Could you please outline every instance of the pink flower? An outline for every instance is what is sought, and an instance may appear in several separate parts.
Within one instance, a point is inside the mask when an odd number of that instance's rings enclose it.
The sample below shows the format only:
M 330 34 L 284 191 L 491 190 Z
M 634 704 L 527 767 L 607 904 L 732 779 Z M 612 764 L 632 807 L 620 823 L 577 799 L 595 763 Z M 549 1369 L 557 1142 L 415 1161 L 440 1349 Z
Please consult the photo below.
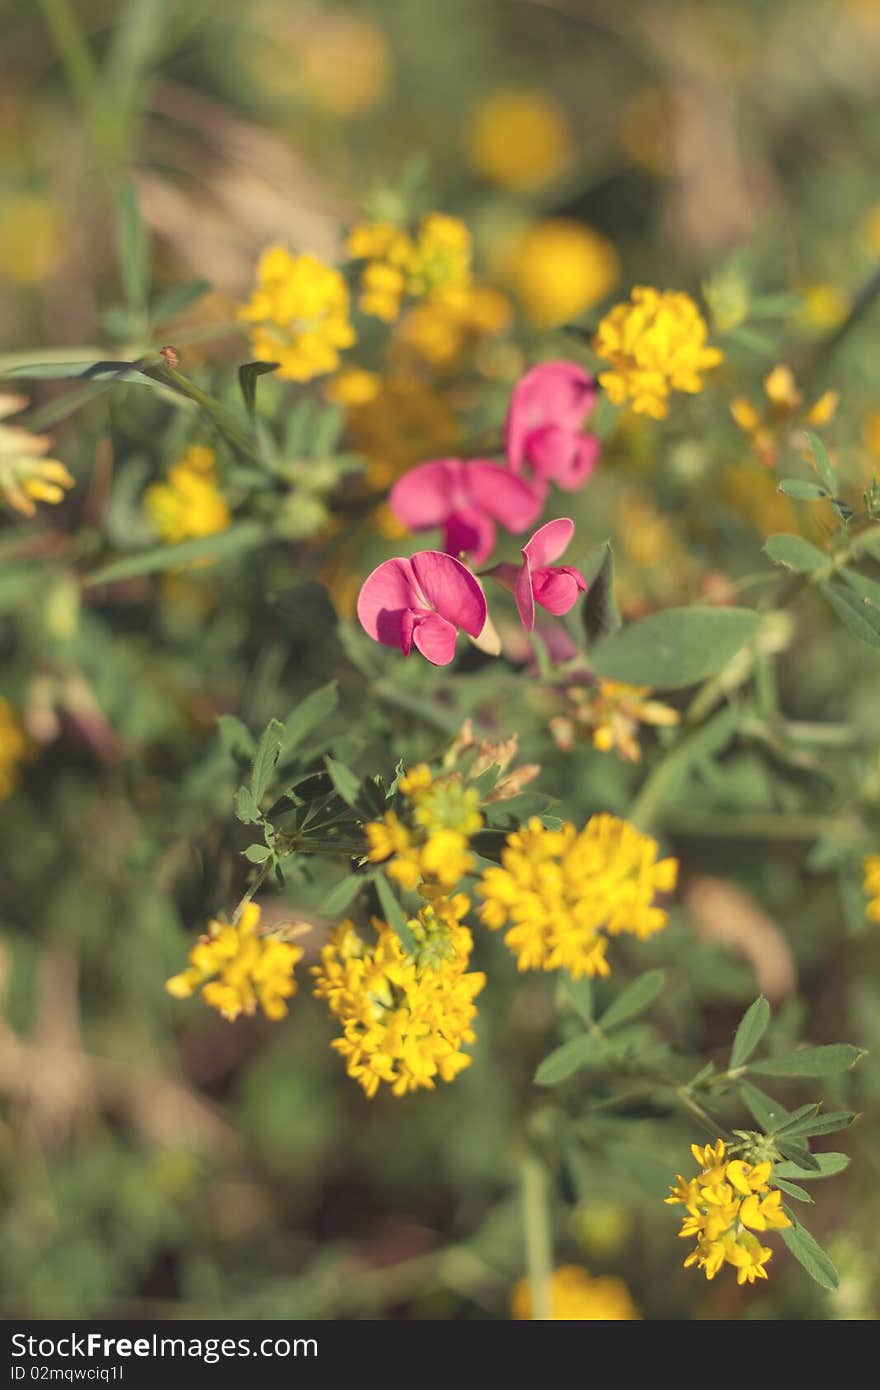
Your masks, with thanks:
M 532 631 L 535 625 L 535 605 L 538 604 L 554 615 L 564 614 L 574 606 L 580 592 L 586 592 L 587 585 L 580 571 L 572 566 L 556 566 L 551 563 L 561 556 L 571 541 L 575 529 L 572 519 L 560 518 L 546 523 L 535 532 L 522 550 L 523 561 L 520 567 L 502 562 L 486 572 L 514 593 L 520 617 L 526 630 Z
M 580 432 L 596 396 L 594 378 L 574 364 L 564 361 L 548 361 L 538 365 L 524 375 L 512 393 L 505 429 L 507 459 L 512 472 L 521 474 L 525 464 L 530 465 L 535 475 L 535 483 L 543 492 L 551 479 L 563 490 L 575 490 L 583 484 L 595 467 L 602 446 L 597 436 Z
M 407 656 L 413 644 L 433 665 L 447 665 L 453 660 L 459 627 L 473 638 L 479 637 L 487 617 L 486 600 L 479 583 L 463 564 L 442 552 L 427 550 L 406 558 L 392 558 L 380 564 L 365 580 L 358 597 L 357 614 L 364 629 L 373 639 L 387 646 L 396 646 Z
M 441 459 L 424 463 L 410 470 L 391 490 L 389 501 L 394 514 L 406 527 L 416 531 L 442 526 L 444 530 L 444 550 L 453 555 L 471 551 L 475 565 L 484 563 L 494 547 L 497 522 L 513 533 L 524 532 L 534 523 L 541 509 L 541 499 L 526 482 L 502 465 L 482 460 Z

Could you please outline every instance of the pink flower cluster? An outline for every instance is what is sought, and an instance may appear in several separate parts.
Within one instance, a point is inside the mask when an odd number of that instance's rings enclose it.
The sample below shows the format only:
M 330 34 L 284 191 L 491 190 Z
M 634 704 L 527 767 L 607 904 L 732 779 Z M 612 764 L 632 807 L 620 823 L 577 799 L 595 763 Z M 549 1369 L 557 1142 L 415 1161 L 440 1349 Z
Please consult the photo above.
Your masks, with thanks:
M 413 644 L 432 664 L 445 665 L 453 660 L 458 629 L 478 639 L 487 619 L 486 599 L 478 579 L 459 557 L 467 554 L 474 565 L 483 565 L 493 552 L 498 525 L 515 535 L 525 532 L 539 519 L 551 482 L 570 492 L 582 486 L 596 466 L 601 441 L 581 429 L 597 395 L 593 378 L 571 362 L 553 361 L 540 364 L 525 374 L 512 393 L 505 428 L 506 464 L 483 460 L 440 459 L 418 465 L 395 484 L 388 500 L 397 519 L 412 531 L 442 529 L 444 551 L 431 550 L 381 563 L 364 581 L 356 608 L 361 625 L 373 639 L 408 654 Z M 536 603 L 554 615 L 569 612 L 587 585 L 576 567 L 554 565 L 572 540 L 574 522 L 560 517 L 538 528 L 523 547 L 521 565 L 499 563 L 484 573 L 513 592 L 520 617 L 528 632 L 534 628 Z

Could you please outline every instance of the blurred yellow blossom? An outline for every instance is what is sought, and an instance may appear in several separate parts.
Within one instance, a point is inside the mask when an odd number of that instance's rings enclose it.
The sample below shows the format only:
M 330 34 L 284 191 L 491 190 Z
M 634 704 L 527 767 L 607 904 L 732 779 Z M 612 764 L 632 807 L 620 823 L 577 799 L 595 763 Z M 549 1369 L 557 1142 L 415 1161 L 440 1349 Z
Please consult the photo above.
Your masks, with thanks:
M 348 426 L 354 448 L 367 459 L 366 482 L 374 489 L 386 488 L 409 467 L 426 459 L 448 455 L 455 449 L 460 433 L 457 419 L 445 396 L 412 375 L 395 375 L 382 379 L 380 391 L 373 399 L 349 408 Z
M 572 158 L 572 146 L 569 125 L 564 110 L 550 94 L 537 90 L 508 89 L 494 92 L 477 108 L 466 131 L 465 144 L 470 165 L 490 182 L 515 191 L 535 189 L 551 181 L 566 169 Z
M 362 311 L 391 323 L 399 314 L 404 297 L 439 296 L 467 285 L 470 281 L 471 239 L 467 226 L 459 219 L 437 211 L 423 217 L 414 236 L 405 230 L 387 222 L 360 223 L 349 234 L 347 250 L 352 259 L 366 261 L 361 272 L 359 306 Z
M 32 745 L 17 714 L 9 703 L 0 696 L 0 800 L 6 800 L 15 791 L 20 779 L 20 767 L 31 755 Z
M 401 343 L 413 349 L 423 361 L 438 369 L 453 365 L 471 345 L 481 338 L 502 332 L 509 327 L 512 319 L 511 303 L 505 295 L 487 285 L 470 284 L 453 288 L 414 306 L 401 320 L 399 338 Z
M 593 746 L 601 751 L 616 751 L 627 761 L 639 761 L 641 757 L 638 735 L 639 723 L 657 726 L 672 726 L 678 723 L 680 716 L 676 710 L 650 698 L 651 688 L 600 679 L 594 687 L 571 686 L 566 692 L 569 704 L 567 713 L 551 721 L 551 731 L 558 746 L 564 750 L 572 748 L 577 727 L 585 727 L 591 735 Z
M 32 434 L 25 429 L 0 423 L 0 495 L 20 514 L 30 517 L 35 514 L 37 501 L 55 505 L 63 500 L 65 490 L 74 486 L 74 479 L 64 464 L 45 455 L 52 442 L 50 436 Z M 26 408 L 29 402 L 25 396 L 0 394 L 0 422 Z
M 257 265 L 257 285 L 249 301 L 239 309 L 239 317 L 252 324 L 251 335 L 252 352 L 259 361 L 278 362 L 278 376 L 302 382 L 338 369 L 340 351 L 355 344 L 355 334 L 349 319 L 349 292 L 342 274 L 309 254 L 294 255 L 278 244 L 263 252 Z
M 869 920 L 880 923 L 880 854 L 866 856 L 863 863 L 863 889 L 867 900 L 866 915 Z
M 838 393 L 832 389 L 824 391 L 806 411 L 802 411 L 803 399 L 791 368 L 786 364 L 776 364 L 764 378 L 764 391 L 769 406 L 761 411 L 746 397 L 735 397 L 730 406 L 732 416 L 739 429 L 746 435 L 760 463 L 767 468 L 773 467 L 785 442 L 787 429 L 795 421 L 808 426 L 820 428 L 829 423 L 835 414 L 839 399 Z
M 654 904 L 655 895 L 675 888 L 678 863 L 673 859 L 657 860 L 658 843 L 628 823 L 609 814 L 594 815 L 580 832 L 567 821 L 557 829 L 547 829 L 538 818 L 532 818 L 525 827 L 508 835 L 499 866 L 486 868 L 477 889 L 484 902 L 480 917 L 492 931 L 506 927 L 505 941 L 516 957 L 520 971 L 565 969 L 575 978 L 611 974 L 606 958 L 607 937 L 628 932 L 644 940 L 666 926 L 667 913 Z
M 64 242 L 57 208 L 48 196 L 34 192 L 20 192 L 12 195 L 0 202 L 0 274 L 17 283 L 35 286 L 42 285 L 57 269 L 60 264 Z
M 166 981 L 166 989 L 174 998 L 183 999 L 200 989 L 203 1001 L 232 1022 L 241 1014 L 252 1015 L 259 1006 L 268 1019 L 278 1020 L 288 1013 L 286 1000 L 297 992 L 293 971 L 303 954 L 302 948 L 258 931 L 261 913 L 259 906 L 251 902 L 246 904 L 236 925 L 214 919 L 189 953 L 189 968 Z
M 314 105 L 338 117 L 347 118 L 363 115 L 378 106 L 388 92 L 392 74 L 392 56 L 388 41 L 382 29 L 368 17 L 349 10 L 341 9 L 318 15 L 305 30 L 298 51 L 300 82 Z
M 568 322 L 604 298 L 617 283 L 620 273 L 618 257 L 612 243 L 599 233 L 577 221 L 561 218 L 553 218 L 533 223 L 507 242 L 499 252 L 499 275 L 521 302 L 526 317 L 537 328 L 546 329 Z
M 668 398 L 672 389 L 695 394 L 703 389 L 703 373 L 722 362 L 722 351 L 706 344 L 707 326 L 695 302 L 685 293 L 638 286 L 633 289 L 629 302 L 619 303 L 603 318 L 593 341 L 594 348 L 599 356 L 611 362 L 611 370 L 600 373 L 599 381 L 614 404 L 621 405 L 628 401 L 635 412 L 657 419 L 666 418 L 669 410 Z
M 850 297 L 838 286 L 831 282 L 817 282 L 801 287 L 800 292 L 803 298 L 803 306 L 800 316 L 805 323 L 820 329 L 836 328 L 845 318 L 851 307 Z
M 368 947 L 350 920 L 343 921 L 321 953 L 321 964 L 313 969 L 316 996 L 325 999 L 331 1012 L 341 1023 L 344 1034 L 330 1045 L 345 1058 L 348 1074 L 360 1084 L 368 1097 L 374 1097 L 383 1081 L 399 1097 L 420 1088 L 433 1089 L 438 1079 L 449 1083 L 472 1061 L 461 1046 L 474 1041 L 475 998 L 486 982 L 483 973 L 466 971 L 474 942 L 469 929 L 460 924 L 470 905 L 466 895 L 451 898 L 439 897 L 425 906 L 409 924 L 416 951 L 409 955 L 395 932 L 384 922 L 374 919 L 377 941 Z
M 324 386 L 324 397 L 333 403 L 349 406 L 354 405 L 362 405 L 375 399 L 381 390 L 381 378 L 375 373 L 356 367 L 349 367 L 343 369 L 333 377 L 327 380 Z
M 611 1276 L 591 1277 L 587 1270 L 578 1265 L 564 1265 L 553 1271 L 550 1282 L 550 1306 L 552 1320 L 639 1320 L 640 1316 L 623 1281 Z M 511 1315 L 516 1320 L 530 1320 L 533 1316 L 531 1286 L 525 1278 L 517 1284 L 511 1293 Z
M 230 523 L 230 514 L 227 502 L 217 488 L 216 468 L 214 451 L 208 446 L 194 445 L 187 448 L 169 470 L 166 482 L 152 483 L 145 491 L 143 502 L 146 511 L 163 540 L 168 544 L 175 544 L 184 540 L 207 536 L 227 529 Z

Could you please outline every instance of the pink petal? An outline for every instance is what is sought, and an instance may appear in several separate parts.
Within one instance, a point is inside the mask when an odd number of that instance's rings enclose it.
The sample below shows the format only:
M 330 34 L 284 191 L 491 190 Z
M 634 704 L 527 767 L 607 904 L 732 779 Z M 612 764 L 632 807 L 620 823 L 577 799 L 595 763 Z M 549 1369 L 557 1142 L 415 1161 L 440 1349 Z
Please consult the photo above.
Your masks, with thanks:
M 535 621 L 535 605 L 532 584 L 531 568 L 528 557 L 524 550 L 523 555 L 523 562 L 516 580 L 514 590 L 515 598 L 520 618 L 526 630 L 532 631 Z
M 601 448 L 598 438 L 591 435 L 574 434 L 556 425 L 546 425 L 537 429 L 528 436 L 526 446 L 528 459 L 539 476 L 556 482 L 559 487 L 565 490 L 575 490 L 583 484 L 595 467 Z
M 555 615 L 561 615 L 569 611 L 576 603 L 579 593 L 586 590 L 586 584 L 580 572 L 572 567 L 565 566 L 552 568 L 542 568 L 534 572 L 532 587 L 535 602 Z
M 454 659 L 457 635 L 455 626 L 437 613 L 424 615 L 416 624 L 413 636 L 414 643 L 417 648 L 428 661 L 437 666 L 447 665 Z
M 358 596 L 357 615 L 365 631 L 375 640 L 408 652 L 411 639 L 412 621 L 405 622 L 405 616 L 410 610 L 423 608 L 410 561 L 404 558 L 394 558 L 380 564 L 365 580 Z
M 554 480 L 562 490 L 573 491 L 581 487 L 594 471 L 601 452 L 601 441 L 597 436 L 590 434 L 579 434 L 573 437 L 573 445 L 564 470 L 556 475 Z
M 562 625 L 543 620 L 539 616 L 535 628 L 536 634 L 543 642 L 553 664 L 559 664 L 572 660 L 577 654 L 577 650 L 571 638 Z
M 466 567 L 453 557 L 438 551 L 426 550 L 413 555 L 409 562 L 422 593 L 432 607 L 448 621 L 474 637 L 479 636 L 487 616 L 486 599 L 478 582 Z
M 500 562 L 487 571 L 483 571 L 483 577 L 491 577 L 511 592 L 515 592 L 516 584 L 522 570 L 522 565 L 516 565 L 506 562 Z
M 546 425 L 554 425 L 570 433 L 578 433 L 595 397 L 595 385 L 592 377 L 573 363 L 558 360 L 539 364 L 524 375 L 514 390 L 509 407 L 505 430 L 508 464 L 518 474 L 527 460 L 527 438 L 537 429 Z
M 475 506 L 480 508 L 514 534 L 524 531 L 533 524 L 540 512 L 543 499 L 529 484 L 502 465 L 477 460 L 465 464 L 466 485 Z
M 425 529 L 442 524 L 455 507 L 455 494 L 462 490 L 463 466 L 458 459 L 441 459 L 418 465 L 396 482 L 389 495 L 389 505 L 396 518 L 404 525 L 413 530 Z
M 444 548 L 449 555 L 457 556 L 463 552 L 472 554 L 474 564 L 483 564 L 495 546 L 496 528 L 491 518 L 475 508 L 459 509 L 449 516 L 446 522 L 444 537 Z
M 571 541 L 575 529 L 573 520 L 566 518 L 558 518 L 545 524 L 533 533 L 523 549 L 523 556 L 527 557 L 533 567 L 540 567 L 550 564 L 561 556 Z

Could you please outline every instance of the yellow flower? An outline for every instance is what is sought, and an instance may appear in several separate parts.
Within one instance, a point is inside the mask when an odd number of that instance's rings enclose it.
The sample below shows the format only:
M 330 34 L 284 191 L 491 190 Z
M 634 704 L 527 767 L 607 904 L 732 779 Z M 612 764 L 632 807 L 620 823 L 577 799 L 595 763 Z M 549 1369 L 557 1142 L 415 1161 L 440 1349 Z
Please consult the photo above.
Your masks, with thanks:
M 192 445 L 184 452 L 170 469 L 166 481 L 152 484 L 146 489 L 143 500 L 144 508 L 166 544 L 175 544 L 187 539 L 207 536 L 227 529 L 230 524 L 230 514 L 227 502 L 217 488 L 214 450 L 206 446 Z
M 569 125 L 564 111 L 555 99 L 546 92 L 510 89 L 493 92 L 477 109 L 466 132 L 466 147 L 469 163 L 479 174 L 498 186 L 515 191 L 538 188 L 557 177 L 570 163 L 572 151 Z
M 297 987 L 293 972 L 303 953 L 301 948 L 276 938 L 259 934 L 260 907 L 253 903 L 247 903 L 236 925 L 216 920 L 210 922 L 206 931 L 189 953 L 189 968 L 166 981 L 166 989 L 174 998 L 186 998 L 199 988 L 204 1001 L 231 1022 L 241 1014 L 253 1015 L 258 1004 L 269 1019 L 278 1020 L 287 1014 L 286 1000 L 296 993 Z
M 605 957 L 608 936 L 626 932 L 644 940 L 667 925 L 667 913 L 654 904 L 655 893 L 673 890 L 678 872 L 675 859 L 657 860 L 658 844 L 631 825 L 608 814 L 594 815 L 580 833 L 570 822 L 548 831 L 536 817 L 526 827 L 507 836 L 500 867 L 490 867 L 484 872 L 477 890 L 485 902 L 480 917 L 491 930 L 507 927 L 505 941 L 517 958 L 519 970 L 564 968 L 575 978 L 611 973 Z
M 435 779 L 426 763 L 414 768 L 399 780 L 398 789 L 407 800 L 409 825 L 404 824 L 394 811 L 385 812 L 382 821 L 366 823 L 365 828 L 369 859 L 373 862 L 386 862 L 389 875 L 407 889 L 414 889 L 423 881 L 424 896 L 435 889 L 453 889 L 462 878 L 473 871 L 476 862 L 468 847 L 470 838 L 483 826 L 479 794 L 475 788 L 465 786 L 458 774 L 445 774 Z
M 461 894 L 454 900 L 439 898 L 423 909 L 409 925 L 416 942 L 416 953 L 408 955 L 396 933 L 386 923 L 374 919 L 377 941 L 368 947 L 349 920 L 343 921 L 321 953 L 321 964 L 313 969 L 316 996 L 324 999 L 342 1027 L 342 1035 L 330 1044 L 345 1058 L 348 1075 L 359 1082 L 368 1097 L 374 1097 L 383 1081 L 397 1097 L 421 1088 L 434 1089 L 438 1079 L 449 1082 L 470 1064 L 471 1058 L 461 1048 L 474 1040 L 475 998 L 486 982 L 483 973 L 466 971 L 473 943 L 471 932 L 460 923 L 470 901 Z
M 32 754 L 32 745 L 18 716 L 6 700 L 0 697 L 0 800 L 7 800 L 17 788 L 20 778 L 20 767 Z
M 19 427 L 0 424 L 0 495 L 20 514 L 30 517 L 35 514 L 37 501 L 55 505 L 63 500 L 64 490 L 73 487 L 75 480 L 62 462 L 44 457 L 52 441 L 48 435 L 35 435 Z M 29 402 L 25 396 L 0 394 L 0 421 L 26 408 Z
M 387 39 L 381 28 L 365 16 L 339 10 L 320 17 L 307 29 L 298 54 L 301 83 L 314 104 L 340 118 L 350 118 L 363 115 L 378 106 L 388 91 L 392 69 L 391 53 Z
M 795 417 L 801 416 L 804 424 L 815 427 L 821 427 L 829 423 L 835 413 L 839 399 L 837 391 L 825 390 L 806 411 L 802 411 L 803 398 L 791 369 L 787 364 L 776 364 L 766 376 L 763 383 L 768 405 L 765 411 L 759 411 L 750 400 L 742 397 L 734 398 L 730 407 L 735 423 L 747 437 L 760 463 L 765 467 L 774 467 L 785 440 L 785 433 Z
M 375 399 L 381 390 L 381 378 L 376 374 L 354 366 L 342 370 L 335 376 L 327 381 L 324 387 L 324 397 L 333 403 L 348 406 L 365 404 Z
M 578 686 L 570 687 L 567 692 L 571 708 L 570 718 L 551 722 L 551 731 L 562 748 L 572 747 L 574 727 L 571 723 L 587 726 L 591 733 L 593 746 L 600 751 L 617 751 L 624 760 L 636 762 L 642 757 L 637 734 L 640 723 L 658 726 L 671 726 L 679 723 L 679 713 L 672 708 L 650 698 L 650 687 L 636 686 L 600 678 L 595 687 L 586 689 Z
M 725 1143 L 720 1139 L 713 1145 L 691 1145 L 691 1151 L 701 1170 L 694 1178 L 686 1179 L 679 1175 L 665 1202 L 684 1205 L 687 1211 L 678 1236 L 696 1239 L 696 1245 L 684 1260 L 685 1267 L 701 1267 L 710 1281 L 726 1262 L 736 1269 L 739 1284 L 767 1278 L 765 1266 L 773 1251 L 761 1245 L 752 1232 L 787 1229 L 792 1223 L 781 1208 L 782 1192 L 771 1188 L 773 1167 L 769 1160 L 750 1163 L 741 1159 L 727 1159 Z
M 865 895 L 868 900 L 866 907 L 866 915 L 869 920 L 880 923 L 880 855 L 868 855 L 863 862 L 863 887 Z
M 660 419 L 668 416 L 668 398 L 672 389 L 695 394 L 704 388 L 702 374 L 723 361 L 720 350 L 707 344 L 707 326 L 694 301 L 685 293 L 636 286 L 631 293 L 630 301 L 619 303 L 603 318 L 593 341 L 593 347 L 599 356 L 611 362 L 611 370 L 600 374 L 599 381 L 614 404 L 621 405 L 629 401 L 634 412 Z
M 414 236 L 388 222 L 364 223 L 353 228 L 347 242 L 348 254 L 354 259 L 367 262 L 361 273 L 359 306 L 362 311 L 390 323 L 398 316 L 404 296 L 419 298 L 442 295 L 462 288 L 470 282 L 471 242 L 469 230 L 462 220 L 434 211 L 423 218 Z
M 506 296 L 491 287 L 474 283 L 451 288 L 414 306 L 403 319 L 400 326 L 400 341 L 433 367 L 439 370 L 456 363 L 470 346 L 481 338 L 504 331 L 511 322 L 511 306 Z
M 553 1271 L 550 1283 L 550 1300 L 552 1320 L 639 1320 L 640 1316 L 623 1281 L 613 1277 L 591 1277 L 585 1268 L 574 1265 L 564 1265 Z M 511 1293 L 511 1314 L 515 1320 L 529 1320 L 533 1317 L 531 1288 L 528 1280 L 521 1280 Z
M 43 284 L 59 267 L 64 243 L 58 209 L 46 195 L 32 192 L 21 192 L 8 197 L 0 205 L 0 272 L 11 281 L 24 285 L 35 286 Z
M 611 242 L 594 230 L 574 220 L 555 218 L 536 222 L 517 235 L 502 249 L 499 270 L 504 282 L 519 298 L 526 316 L 537 329 L 548 329 L 570 321 L 605 297 L 618 281 L 620 272 L 617 254 Z
M 258 360 L 278 363 L 278 376 L 302 382 L 335 371 L 339 365 L 339 352 L 355 343 L 355 334 L 349 319 L 349 292 L 342 274 L 308 254 L 293 255 L 281 246 L 272 246 L 262 253 L 257 268 L 257 285 L 248 303 L 240 308 L 238 317 L 253 324 L 251 342 L 254 355 Z

